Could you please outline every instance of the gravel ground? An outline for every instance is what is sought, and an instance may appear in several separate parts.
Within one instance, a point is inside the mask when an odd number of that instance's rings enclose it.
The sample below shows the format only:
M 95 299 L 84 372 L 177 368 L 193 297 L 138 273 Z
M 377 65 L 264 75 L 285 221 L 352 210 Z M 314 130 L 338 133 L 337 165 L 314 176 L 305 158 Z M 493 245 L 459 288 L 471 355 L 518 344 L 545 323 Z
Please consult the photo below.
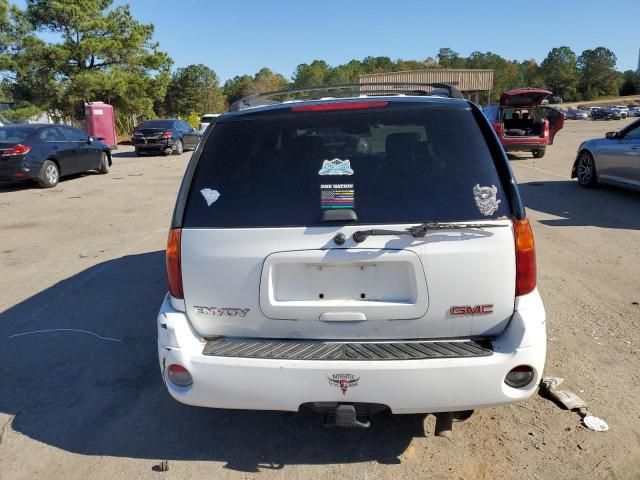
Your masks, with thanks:
M 546 373 L 566 378 L 565 385 L 587 401 L 592 412 L 609 422 L 610 432 L 597 433 L 580 426 L 580 417 L 537 395 L 522 404 L 479 411 L 467 422 L 456 425 L 453 441 L 433 437 L 434 417 L 404 416 L 378 418 L 370 430 L 324 430 L 318 417 L 281 413 L 217 411 L 187 407 L 174 402 L 161 385 L 155 343 L 155 317 L 165 290 L 163 250 L 177 186 L 190 155 L 136 158 L 125 146 L 116 153 L 110 175 L 89 174 L 66 180 L 53 190 L 24 187 L 0 189 L 0 479 L 227 478 L 306 478 L 567 479 L 640 479 L 640 395 L 638 367 L 640 358 L 640 194 L 614 188 L 582 189 L 568 177 L 579 142 L 631 122 L 627 120 L 612 122 L 568 121 L 543 160 L 520 155 L 511 159 L 536 235 L 539 269 L 539 287 L 547 308 L 549 340 Z M 74 332 L 47 333 L 10 337 L 15 334 L 53 328 L 90 330 L 105 338 Z M 169 471 L 157 472 L 160 461 L 168 460 Z

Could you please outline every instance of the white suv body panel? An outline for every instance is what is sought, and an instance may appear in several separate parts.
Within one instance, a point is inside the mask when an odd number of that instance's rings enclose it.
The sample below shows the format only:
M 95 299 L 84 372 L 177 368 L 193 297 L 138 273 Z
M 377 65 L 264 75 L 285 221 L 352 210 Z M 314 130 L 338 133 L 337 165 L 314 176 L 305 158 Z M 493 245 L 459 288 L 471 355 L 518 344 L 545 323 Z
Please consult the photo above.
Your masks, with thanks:
M 433 231 L 423 238 L 384 236 L 371 236 L 358 245 L 350 238 L 355 231 L 370 228 L 366 226 L 254 229 L 183 229 L 182 234 L 182 271 L 187 316 L 200 336 L 230 336 L 260 338 L 351 339 L 375 339 L 446 338 L 496 335 L 504 329 L 513 312 L 515 283 L 515 249 L 510 219 L 489 222 L 496 228 Z M 491 305 L 491 314 L 451 316 L 451 306 Z M 348 238 L 339 249 L 332 239 L 338 231 Z M 403 229 L 412 225 L 378 225 L 374 228 Z
M 387 405 L 393 413 L 418 413 L 467 410 L 510 403 L 528 398 L 535 392 L 543 371 L 546 352 L 546 331 L 544 307 L 537 290 L 516 300 L 516 309 L 506 329 L 492 341 L 494 352 L 491 356 L 470 358 L 376 361 L 348 361 L 284 360 L 206 356 L 202 354 L 206 341 L 193 330 L 185 314 L 173 309 L 167 295 L 158 316 L 158 351 L 163 378 L 171 395 L 180 402 L 191 405 L 216 408 L 297 411 L 302 404 L 312 402 L 367 402 Z M 505 375 L 517 365 L 531 365 L 536 377 L 527 387 L 518 390 L 504 384 Z M 168 382 L 166 368 L 173 363 L 181 364 L 189 370 L 193 378 L 193 385 L 188 388 L 179 388 Z M 346 372 L 359 378 L 357 388 L 350 388 L 344 394 L 328 381 L 328 377 Z

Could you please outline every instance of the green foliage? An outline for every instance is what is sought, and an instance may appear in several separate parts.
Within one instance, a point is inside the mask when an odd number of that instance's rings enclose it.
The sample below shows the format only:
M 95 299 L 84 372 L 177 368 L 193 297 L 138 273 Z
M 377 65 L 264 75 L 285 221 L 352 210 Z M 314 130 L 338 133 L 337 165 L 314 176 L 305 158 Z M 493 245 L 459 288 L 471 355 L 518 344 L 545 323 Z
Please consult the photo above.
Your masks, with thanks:
M 576 62 L 580 73 L 579 87 L 584 99 L 588 100 L 602 96 L 612 96 L 618 94 L 621 82 L 615 71 L 615 67 L 617 59 L 613 52 L 603 47 L 599 47 L 593 50 L 584 50 Z
M 198 115 L 204 113 L 218 113 L 226 110 L 226 100 L 219 85 L 219 79 L 215 72 L 205 65 L 200 64 L 178 69 L 172 76 L 168 86 L 163 109 L 170 115 L 184 116 L 194 112 Z
M 197 129 L 199 128 L 201 115 L 193 111 L 192 110 L 184 119 L 185 121 L 190 124 L 193 128 Z
M 635 72 L 631 70 L 627 70 L 621 75 L 622 79 L 622 83 L 620 89 L 620 95 L 635 95 L 640 93 L 640 76 Z
M 237 76 L 226 81 L 224 85 L 223 92 L 226 97 L 229 105 L 243 97 L 260 93 L 282 90 L 288 88 L 288 83 L 283 75 L 272 72 L 269 68 L 263 68 L 252 77 L 249 75 Z
M 4 117 L 12 122 L 17 123 L 23 123 L 27 122 L 30 118 L 36 117 L 42 114 L 42 110 L 35 106 L 29 103 L 23 102 L 23 103 L 15 105 L 11 109 L 3 110 L 1 113 Z
M 118 111 L 153 114 L 154 101 L 164 98 L 171 61 L 167 54 L 159 50 L 157 43 L 152 42 L 153 26 L 144 24 L 133 18 L 128 5 L 111 8 L 112 0 L 28 0 L 25 12 L 21 12 L 14 8 L 10 17 L 11 29 L 14 33 L 11 47 L 2 56 L 0 62 L 9 67 L 13 74 L 13 96 L 16 101 L 28 102 L 48 110 L 56 110 L 66 116 L 75 116 L 82 111 L 82 102 L 100 100 L 113 104 Z M 46 33 L 58 40 L 47 42 L 38 37 L 36 33 Z
M 576 100 L 580 99 L 577 90 L 579 73 L 577 66 L 577 58 L 575 53 L 567 46 L 562 46 L 551 50 L 541 65 L 541 71 L 547 87 L 557 95 L 561 96 L 566 101 Z

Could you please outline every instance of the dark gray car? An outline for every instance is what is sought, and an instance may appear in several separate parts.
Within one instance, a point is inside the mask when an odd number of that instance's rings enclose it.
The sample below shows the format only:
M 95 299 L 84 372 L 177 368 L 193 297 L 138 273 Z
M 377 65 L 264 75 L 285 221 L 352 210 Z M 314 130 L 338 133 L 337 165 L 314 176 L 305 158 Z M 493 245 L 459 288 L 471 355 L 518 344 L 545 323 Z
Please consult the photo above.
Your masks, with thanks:
M 606 183 L 640 190 L 640 119 L 618 132 L 608 132 L 604 138 L 594 139 L 583 142 L 579 147 L 577 156 L 572 169 L 572 178 L 577 178 L 580 185 L 588 188 L 598 183 Z

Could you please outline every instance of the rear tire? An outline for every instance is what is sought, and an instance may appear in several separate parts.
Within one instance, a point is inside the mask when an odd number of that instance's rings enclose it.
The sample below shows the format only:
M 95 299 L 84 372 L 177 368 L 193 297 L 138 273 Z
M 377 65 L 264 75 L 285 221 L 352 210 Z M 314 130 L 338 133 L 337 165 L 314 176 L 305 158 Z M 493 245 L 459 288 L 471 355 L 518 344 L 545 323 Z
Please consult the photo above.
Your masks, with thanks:
M 533 150 L 532 153 L 534 158 L 541 158 L 545 156 L 546 150 L 545 148 L 541 148 L 543 149 Z
M 182 140 L 178 140 L 175 145 L 175 148 L 173 152 L 176 155 L 181 155 L 184 151 L 184 146 Z
M 580 154 L 576 162 L 576 176 L 580 186 L 587 188 L 592 188 L 597 182 L 597 178 L 594 159 L 591 153 L 587 151 L 580 152 Z
M 109 171 L 109 162 L 108 155 L 104 152 L 101 153 L 100 165 L 97 171 L 101 174 L 107 174 Z
M 41 175 L 37 180 L 38 184 L 43 188 L 52 188 L 56 186 L 59 182 L 59 178 L 60 176 L 58 167 L 56 163 L 51 160 L 46 160 L 42 166 Z

